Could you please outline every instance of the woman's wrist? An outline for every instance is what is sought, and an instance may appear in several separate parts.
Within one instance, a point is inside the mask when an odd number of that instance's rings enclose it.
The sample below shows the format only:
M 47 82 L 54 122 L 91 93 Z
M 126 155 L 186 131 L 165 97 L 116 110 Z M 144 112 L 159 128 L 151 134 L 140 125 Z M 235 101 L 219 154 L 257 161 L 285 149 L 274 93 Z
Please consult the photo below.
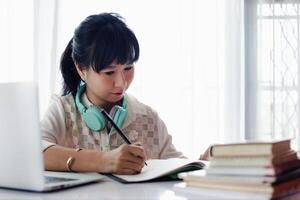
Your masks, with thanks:
M 66 162 L 66 167 L 67 171 L 71 172 L 75 172 L 72 168 L 72 166 L 75 162 L 76 161 L 75 157 L 72 156 L 68 157 L 68 158 Z M 74 149 L 76 150 L 74 151 L 78 152 L 82 150 L 81 148 Z
M 108 159 L 106 159 L 107 155 L 106 156 L 107 152 L 95 151 L 95 153 L 93 157 L 93 163 L 95 163 L 95 166 L 94 167 L 96 172 L 100 172 L 104 173 L 109 172 L 108 167 L 106 167 L 108 163 Z

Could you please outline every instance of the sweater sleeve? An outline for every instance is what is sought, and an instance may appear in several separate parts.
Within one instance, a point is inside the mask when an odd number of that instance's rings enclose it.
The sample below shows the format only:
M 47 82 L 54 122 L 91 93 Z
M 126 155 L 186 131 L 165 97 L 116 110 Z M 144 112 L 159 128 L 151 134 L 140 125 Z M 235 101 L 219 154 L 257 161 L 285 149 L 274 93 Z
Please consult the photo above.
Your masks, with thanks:
M 53 95 L 50 101 L 49 107 L 48 108 L 42 119 L 41 124 L 42 143 L 42 147 L 43 151 L 47 149 L 50 146 L 54 144 L 61 144 L 64 139 L 66 135 L 65 113 L 64 110 L 62 103 L 59 97 L 55 95 Z
M 167 128 L 164 122 L 158 117 L 157 116 L 158 124 L 159 143 L 160 153 L 159 157 L 160 159 L 177 158 L 186 158 L 182 153 L 182 152 L 176 150 L 176 149 L 172 143 L 172 136 L 168 134 Z

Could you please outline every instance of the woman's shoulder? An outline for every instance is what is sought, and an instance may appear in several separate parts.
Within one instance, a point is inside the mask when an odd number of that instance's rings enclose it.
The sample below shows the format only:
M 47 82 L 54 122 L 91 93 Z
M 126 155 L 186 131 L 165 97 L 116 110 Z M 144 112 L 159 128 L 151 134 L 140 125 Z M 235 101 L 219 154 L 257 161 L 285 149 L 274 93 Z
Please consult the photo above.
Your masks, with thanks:
M 74 102 L 74 98 L 73 94 L 70 93 L 70 94 L 65 95 L 60 97 L 60 100 L 63 102 L 65 102 L 69 104 L 74 104 L 75 100 Z
M 72 107 L 74 103 L 74 99 L 72 95 L 73 94 L 70 94 L 62 96 L 57 94 L 53 94 L 50 99 L 49 105 L 49 109 L 52 110 L 65 110 L 67 106 L 68 107 Z
M 72 94 L 68 94 L 63 96 L 57 94 L 53 94 L 51 97 L 50 102 L 53 103 L 63 103 L 67 102 L 68 103 L 72 103 L 74 102 L 74 98 Z

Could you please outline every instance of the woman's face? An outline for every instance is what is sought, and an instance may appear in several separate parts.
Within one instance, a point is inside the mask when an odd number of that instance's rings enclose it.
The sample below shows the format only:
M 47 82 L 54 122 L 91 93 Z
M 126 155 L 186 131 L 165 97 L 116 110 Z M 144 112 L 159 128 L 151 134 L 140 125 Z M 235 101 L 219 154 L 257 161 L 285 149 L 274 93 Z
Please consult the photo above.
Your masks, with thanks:
M 86 84 L 86 93 L 89 100 L 95 105 L 103 107 L 109 106 L 114 104 L 122 99 L 126 91 L 129 87 L 134 77 L 134 64 L 128 64 L 122 65 L 113 63 L 104 69 L 99 72 L 95 72 L 91 67 L 87 70 L 82 70 L 79 72 L 82 79 Z

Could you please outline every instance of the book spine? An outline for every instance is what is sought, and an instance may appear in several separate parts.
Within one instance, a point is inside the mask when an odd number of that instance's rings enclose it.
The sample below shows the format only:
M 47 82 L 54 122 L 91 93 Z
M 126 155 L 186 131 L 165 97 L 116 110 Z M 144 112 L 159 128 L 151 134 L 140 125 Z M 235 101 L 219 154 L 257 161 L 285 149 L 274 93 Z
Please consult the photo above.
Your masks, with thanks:
M 290 181 L 284 182 L 273 186 L 274 190 L 273 194 L 273 198 L 279 198 L 295 193 L 300 191 L 300 177 L 299 177 Z

